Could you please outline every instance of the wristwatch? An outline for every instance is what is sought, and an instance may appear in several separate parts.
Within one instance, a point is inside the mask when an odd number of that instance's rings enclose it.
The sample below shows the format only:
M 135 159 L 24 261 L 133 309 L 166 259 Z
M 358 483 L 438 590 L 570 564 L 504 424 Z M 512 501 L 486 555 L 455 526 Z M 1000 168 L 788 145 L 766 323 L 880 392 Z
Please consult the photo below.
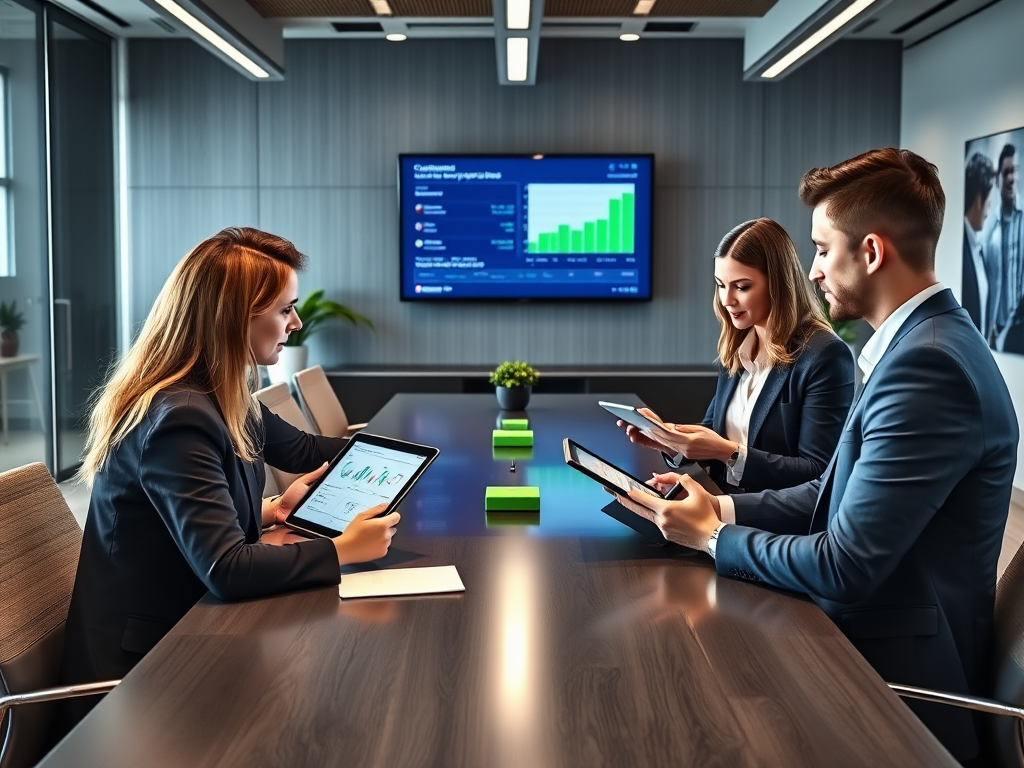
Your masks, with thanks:
M 732 452 L 727 462 L 728 469 L 733 469 L 739 457 L 739 446 Z
M 726 523 L 720 523 L 710 536 L 706 544 L 705 550 L 713 559 L 716 558 L 717 541 L 721 530 L 725 527 Z

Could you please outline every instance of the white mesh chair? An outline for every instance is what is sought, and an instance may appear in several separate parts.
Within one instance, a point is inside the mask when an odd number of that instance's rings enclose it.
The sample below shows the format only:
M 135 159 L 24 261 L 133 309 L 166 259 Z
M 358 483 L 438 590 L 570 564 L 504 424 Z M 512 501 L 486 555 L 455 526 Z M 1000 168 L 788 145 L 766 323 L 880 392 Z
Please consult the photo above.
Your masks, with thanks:
M 335 437 L 349 437 L 358 431 L 366 427 L 365 423 L 351 424 L 322 367 L 318 365 L 296 373 L 293 378 L 300 401 L 317 433 Z
M 259 390 L 254 394 L 255 398 L 261 402 L 272 412 L 276 414 L 293 426 L 305 432 L 313 434 L 314 430 L 291 394 L 288 385 L 283 383 L 279 383 Z M 280 470 L 268 464 L 268 487 L 264 490 L 265 495 L 274 495 L 286 489 L 299 475 Z M 269 479 L 272 475 L 277 489 L 269 492 Z
M 992 719 L 993 732 L 989 744 L 992 758 L 1005 768 L 1024 768 L 1024 639 L 1024 545 L 1015 555 L 997 584 L 995 611 L 995 645 L 993 652 L 994 693 L 997 699 L 989 699 L 889 683 L 890 688 L 902 697 L 949 705 L 1002 716 Z
M 0 473 L 0 600 L 0 768 L 18 768 L 37 764 L 49 748 L 56 700 L 106 692 L 118 684 L 117 680 L 57 688 L 64 647 L 64 630 L 80 552 L 82 532 L 46 467 L 39 462 Z

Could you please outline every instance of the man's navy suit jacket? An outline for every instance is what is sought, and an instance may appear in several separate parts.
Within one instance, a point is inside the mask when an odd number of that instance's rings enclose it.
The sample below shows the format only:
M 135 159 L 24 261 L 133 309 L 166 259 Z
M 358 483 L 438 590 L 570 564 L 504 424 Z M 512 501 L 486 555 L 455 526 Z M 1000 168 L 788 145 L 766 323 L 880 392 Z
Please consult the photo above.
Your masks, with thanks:
M 855 401 L 835 455 L 821 479 L 790 489 L 734 496 L 737 524 L 724 527 L 716 547 L 718 573 L 808 593 L 887 681 L 980 695 L 989 693 L 996 571 L 1017 458 L 1018 424 L 1006 385 L 976 326 L 947 289 L 928 299 L 906 319 Z M 965 760 L 979 751 L 974 722 L 966 711 L 915 702 L 911 706 L 953 754 Z
M 814 333 L 798 351 L 796 360 L 790 365 L 772 367 L 750 414 L 747 441 L 747 457 L 741 482 L 743 489 L 753 491 L 791 487 L 821 476 L 834 451 L 854 394 L 854 361 L 848 345 L 832 332 L 823 329 Z M 731 375 L 720 364 L 716 392 L 702 424 L 722 436 L 726 436 L 726 413 L 741 378 L 740 374 Z M 715 460 L 709 467 L 710 475 L 720 487 L 730 493 L 742 490 L 727 483 L 725 463 Z

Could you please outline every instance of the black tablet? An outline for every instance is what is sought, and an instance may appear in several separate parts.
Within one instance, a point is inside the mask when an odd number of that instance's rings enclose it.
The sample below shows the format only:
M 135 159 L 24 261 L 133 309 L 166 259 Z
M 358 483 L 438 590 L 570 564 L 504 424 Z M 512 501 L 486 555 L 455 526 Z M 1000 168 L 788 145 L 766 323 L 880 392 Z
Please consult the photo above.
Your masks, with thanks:
M 565 438 L 563 444 L 565 463 L 596 481 L 612 492 L 626 496 L 629 489 L 636 488 L 655 497 L 673 499 L 685 494 L 685 490 L 678 484 L 664 494 L 588 450 L 569 438 Z M 665 538 L 655 523 L 629 510 L 616 502 L 601 510 L 654 541 L 665 544 Z
M 663 425 L 644 416 L 633 406 L 604 401 L 599 401 L 598 404 L 621 420 L 637 428 L 656 439 L 658 433 L 669 435 L 671 434 Z
M 439 453 L 436 448 L 360 432 L 350 439 L 348 445 L 334 460 L 286 519 L 285 525 L 301 532 L 324 537 L 337 537 L 358 514 L 381 503 L 389 504 L 381 516 L 393 511 Z

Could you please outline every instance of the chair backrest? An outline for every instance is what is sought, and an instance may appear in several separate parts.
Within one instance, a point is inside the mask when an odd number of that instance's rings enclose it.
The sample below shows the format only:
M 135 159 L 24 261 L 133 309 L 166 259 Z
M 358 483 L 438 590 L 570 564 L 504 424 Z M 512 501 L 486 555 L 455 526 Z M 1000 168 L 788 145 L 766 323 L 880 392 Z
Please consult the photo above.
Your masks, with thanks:
M 317 365 L 294 374 L 294 381 L 299 398 L 316 432 L 320 434 L 335 437 L 345 437 L 349 427 L 349 420 L 322 367 Z
M 1000 702 L 1020 707 L 1024 706 L 1024 545 L 1015 555 L 998 582 L 995 607 L 995 644 L 993 661 L 994 681 L 993 697 Z M 1020 719 L 1010 717 L 992 717 L 995 755 L 1003 766 L 1024 767 L 1024 733 Z
M 278 383 L 257 391 L 253 396 L 261 402 L 271 411 L 296 428 L 309 433 L 315 432 L 292 395 L 286 383 Z M 299 475 L 283 471 L 271 466 L 270 469 L 279 490 L 285 490 Z
M 58 685 L 64 646 L 64 628 L 72 593 L 83 534 L 56 484 L 43 464 L 35 463 L 0 474 L 0 644 L 0 682 L 7 693 L 20 693 Z M 49 748 L 55 704 L 36 704 L 10 709 L 0 727 L 0 767 L 5 768 L 35 764 Z

